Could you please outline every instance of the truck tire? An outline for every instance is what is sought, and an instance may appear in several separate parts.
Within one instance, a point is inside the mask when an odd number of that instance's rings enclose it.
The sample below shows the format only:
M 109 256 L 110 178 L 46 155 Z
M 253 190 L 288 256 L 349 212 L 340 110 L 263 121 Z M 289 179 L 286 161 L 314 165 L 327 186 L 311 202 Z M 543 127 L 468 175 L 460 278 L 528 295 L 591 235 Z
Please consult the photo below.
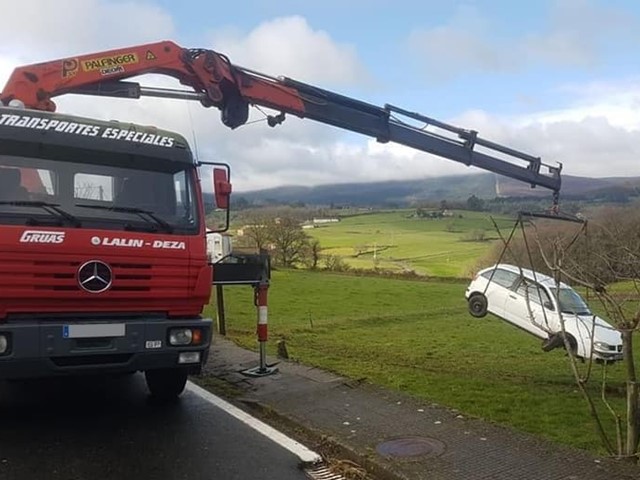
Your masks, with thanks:
M 185 371 L 178 369 L 158 369 L 145 371 L 145 377 L 147 385 L 152 397 L 161 400 L 171 400 L 177 398 L 183 391 L 185 387 L 188 375 Z
M 477 318 L 481 318 L 487 315 L 487 298 L 483 294 L 479 293 L 475 293 L 470 296 L 468 301 L 469 313 L 473 316 Z

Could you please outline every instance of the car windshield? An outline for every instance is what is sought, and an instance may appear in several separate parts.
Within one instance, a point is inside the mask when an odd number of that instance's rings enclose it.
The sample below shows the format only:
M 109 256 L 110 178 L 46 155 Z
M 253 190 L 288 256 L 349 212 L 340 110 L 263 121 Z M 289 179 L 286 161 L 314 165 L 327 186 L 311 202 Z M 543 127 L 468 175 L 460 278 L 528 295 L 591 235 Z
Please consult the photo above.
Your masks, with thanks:
M 188 164 L 167 161 L 147 162 L 136 168 L 136 162 L 131 160 L 127 166 L 110 164 L 108 159 L 95 164 L 90 160 L 85 163 L 60 159 L 53 160 L 44 158 L 0 155 L 0 223 L 9 224 L 67 226 L 78 228 L 96 228 L 171 233 L 196 233 L 198 225 L 193 183 L 193 171 Z
M 558 292 L 558 297 L 561 313 L 569 313 L 581 315 L 592 315 L 588 307 L 580 295 L 570 288 L 560 288 Z

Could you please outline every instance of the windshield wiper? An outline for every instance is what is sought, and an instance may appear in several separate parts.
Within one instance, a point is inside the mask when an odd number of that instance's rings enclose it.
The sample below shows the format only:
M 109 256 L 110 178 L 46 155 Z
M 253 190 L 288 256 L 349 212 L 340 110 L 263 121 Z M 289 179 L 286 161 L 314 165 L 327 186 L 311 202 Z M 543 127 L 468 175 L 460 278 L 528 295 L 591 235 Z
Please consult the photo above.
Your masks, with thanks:
M 153 212 L 135 207 L 123 206 L 110 206 L 102 205 L 80 204 L 75 204 L 76 207 L 97 209 L 102 210 L 107 210 L 117 212 L 136 214 L 149 223 L 149 218 L 168 233 L 173 233 L 173 226 L 163 219 L 159 217 Z
M 566 313 L 574 315 L 582 316 L 587 315 L 591 315 L 591 312 L 588 310 L 581 310 L 565 308 L 561 310 L 561 313 Z
M 39 207 L 51 214 L 62 218 L 66 220 L 74 226 L 78 228 L 82 225 L 79 219 L 62 209 L 58 204 L 41 201 L 21 200 L 14 200 L 12 201 L 0 201 L 0 205 L 20 206 L 35 207 Z

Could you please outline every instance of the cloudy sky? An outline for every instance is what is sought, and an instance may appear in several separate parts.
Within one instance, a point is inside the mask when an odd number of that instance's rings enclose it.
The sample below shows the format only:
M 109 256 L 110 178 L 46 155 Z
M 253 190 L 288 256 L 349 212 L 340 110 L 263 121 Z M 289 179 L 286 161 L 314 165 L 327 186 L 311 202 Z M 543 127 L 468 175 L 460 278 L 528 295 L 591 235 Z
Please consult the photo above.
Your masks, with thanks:
M 389 103 L 478 132 L 482 137 L 526 151 L 551 164 L 563 162 L 565 174 L 591 176 L 640 176 L 640 3 L 636 0 L 539 0 L 531 3 L 509 0 L 441 1 L 325 0 L 316 3 L 297 0 L 244 0 L 240 3 L 187 0 L 22 0 L 12 3 L 11 20 L 3 23 L 3 41 L 0 45 L 0 77 L 3 85 L 14 66 L 170 39 L 182 46 L 210 48 L 227 54 L 233 63 L 275 76 L 284 75 L 379 105 Z M 232 131 L 220 124 L 218 112 L 187 101 L 155 99 L 121 100 L 68 96 L 57 98 L 58 111 L 155 125 L 179 131 L 190 140 L 200 159 L 231 163 L 235 191 L 294 184 L 298 185 L 411 178 L 482 171 L 392 144 L 385 144 L 308 120 L 289 118 L 275 130 L 260 121 Z M 145 85 L 179 86 L 176 81 L 145 75 L 138 80 Z M 253 112 L 251 120 L 263 119 L 261 112 Z

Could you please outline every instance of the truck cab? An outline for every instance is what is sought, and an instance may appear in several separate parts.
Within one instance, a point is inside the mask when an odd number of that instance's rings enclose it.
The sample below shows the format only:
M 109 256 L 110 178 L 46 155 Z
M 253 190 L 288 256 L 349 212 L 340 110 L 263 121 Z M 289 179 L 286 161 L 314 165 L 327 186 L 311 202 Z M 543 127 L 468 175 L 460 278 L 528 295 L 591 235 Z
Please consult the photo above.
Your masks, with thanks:
M 9 379 L 79 374 L 144 372 L 152 395 L 175 396 L 183 390 L 188 374 L 199 372 L 207 360 L 212 330 L 212 320 L 201 315 L 211 293 L 212 268 L 207 259 L 205 213 L 197 165 L 185 139 L 176 133 L 134 124 L 110 122 L 32 110 L 1 107 L 0 112 L 0 379 Z

